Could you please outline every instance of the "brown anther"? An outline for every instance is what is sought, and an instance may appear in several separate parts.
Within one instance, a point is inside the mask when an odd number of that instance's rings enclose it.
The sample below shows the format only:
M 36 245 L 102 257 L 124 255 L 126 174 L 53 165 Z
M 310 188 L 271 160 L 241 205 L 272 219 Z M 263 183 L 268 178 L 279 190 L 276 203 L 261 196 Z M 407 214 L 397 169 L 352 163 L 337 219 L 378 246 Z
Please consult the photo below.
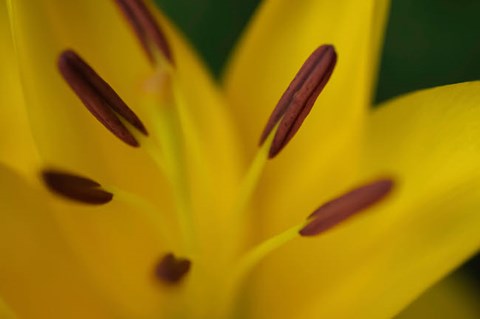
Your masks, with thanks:
M 153 15 L 142 0 L 114 0 L 131 26 L 148 57 L 151 62 L 155 62 L 155 54 L 152 50 L 152 45 L 155 45 L 170 63 L 174 63 L 170 47 L 164 33 L 156 21 Z
M 179 282 L 189 271 L 191 267 L 191 261 L 187 259 L 183 258 L 179 258 L 175 257 L 172 253 L 169 253 L 164 256 L 155 269 L 155 274 L 157 278 L 161 279 L 164 283 L 171 284 L 175 284 Z
M 113 194 L 102 189 L 100 184 L 95 181 L 88 178 L 75 175 L 55 170 L 44 170 L 41 174 L 43 181 L 50 191 L 69 199 L 87 204 L 98 205 L 105 204 L 111 201 L 113 197 Z
M 133 135 L 125 126 L 118 117 L 119 115 L 144 135 L 148 135 L 146 128 L 137 116 L 108 84 L 80 57 L 73 50 L 66 50 L 61 53 L 58 60 L 58 67 L 60 72 L 65 80 L 90 112 L 109 130 L 120 139 L 127 144 L 136 147 L 140 145 Z
M 277 104 L 269 119 L 260 139 L 260 145 L 263 144 L 268 136 L 279 122 L 279 125 L 269 152 L 269 157 L 273 158 L 281 151 L 296 133 L 311 110 L 317 98 L 327 83 L 332 73 L 337 61 L 337 56 L 333 45 L 323 45 L 318 48 L 309 56 L 300 69 Z
M 308 218 L 310 222 L 298 232 L 303 236 L 314 236 L 326 231 L 359 212 L 364 210 L 373 205 L 378 203 L 388 195 L 392 191 L 394 184 L 393 180 L 389 179 L 381 179 L 355 189 L 323 205 L 313 212 Z

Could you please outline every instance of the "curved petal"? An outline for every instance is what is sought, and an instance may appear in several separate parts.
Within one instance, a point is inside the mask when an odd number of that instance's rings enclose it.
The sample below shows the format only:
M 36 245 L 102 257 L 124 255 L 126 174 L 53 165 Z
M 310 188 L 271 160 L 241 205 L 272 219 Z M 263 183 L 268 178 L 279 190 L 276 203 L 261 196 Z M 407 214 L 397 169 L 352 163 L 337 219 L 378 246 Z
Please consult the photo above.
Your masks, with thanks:
M 61 232 L 54 221 L 52 212 L 49 208 L 44 198 L 27 184 L 23 179 L 4 166 L 0 166 L 0 295 L 19 318 L 114 318 L 115 309 L 111 308 L 102 298 L 95 286 L 85 274 L 85 270 L 80 267 L 68 247 L 63 240 Z M 4 318 L 2 311 L 2 305 L 0 303 L 0 317 Z
M 354 164 L 358 155 L 358 146 L 363 134 L 364 115 L 371 105 L 371 97 L 374 86 L 379 53 L 389 2 L 382 0 L 359 1 L 353 0 L 327 1 L 310 0 L 298 2 L 283 0 L 264 1 L 236 51 L 227 70 L 224 84 L 228 100 L 238 121 L 248 155 L 251 156 L 270 113 L 299 68 L 312 51 L 322 44 L 333 44 L 338 54 L 338 63 L 328 84 L 318 99 L 314 108 L 298 133 L 283 152 L 268 164 L 264 182 L 259 193 L 260 211 L 275 213 L 276 227 L 293 222 L 291 213 L 283 217 L 284 207 L 294 208 L 302 205 L 304 188 L 315 190 L 343 187 L 356 168 Z M 291 199 L 299 198 L 299 203 Z M 292 188 L 291 184 L 300 186 Z
M 392 101 L 375 112 L 370 119 L 362 172 L 356 183 L 385 175 L 393 176 L 397 186 L 394 192 L 387 200 L 313 240 L 299 239 L 280 250 L 267 259 L 255 285 L 257 318 L 265 314 L 262 309 L 275 309 L 269 316 L 280 318 L 319 318 L 386 318 L 394 315 L 429 287 L 476 252 L 480 246 L 480 177 L 479 173 L 480 137 L 480 82 L 441 87 L 416 93 Z M 278 299 L 286 306 L 278 307 Z
M 475 319 L 480 317 L 480 306 L 478 302 L 478 288 L 473 279 L 461 273 L 456 273 L 449 276 L 429 289 L 426 293 L 422 295 L 397 316 L 394 319 L 419 319 L 424 318 L 453 319 L 457 318 L 468 319 Z
M 21 89 L 19 74 L 10 29 L 7 11 L 6 2 L 2 1 L 0 4 L 0 43 L 2 43 L 2 49 L 0 53 L 0 94 L 0 161 L 26 174 L 32 175 L 36 160 L 36 155 L 33 141 L 30 130 Z

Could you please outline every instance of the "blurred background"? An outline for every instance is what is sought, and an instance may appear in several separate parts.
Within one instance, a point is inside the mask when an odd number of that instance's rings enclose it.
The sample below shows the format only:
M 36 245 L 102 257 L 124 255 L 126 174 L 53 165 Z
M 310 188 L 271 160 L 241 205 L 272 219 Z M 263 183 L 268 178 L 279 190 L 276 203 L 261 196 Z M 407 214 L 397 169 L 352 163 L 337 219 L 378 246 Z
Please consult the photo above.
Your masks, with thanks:
M 480 0 L 392 0 L 392 4 L 383 52 L 376 98 L 377 103 L 406 92 L 444 84 L 480 79 Z M 220 76 L 224 64 L 238 37 L 260 1 L 256 0 L 155 0 L 161 9 L 170 17 L 192 42 L 216 76 Z M 480 257 L 478 256 L 464 265 L 461 269 L 438 285 L 408 309 L 400 318 L 410 318 L 409 313 L 423 314 L 425 318 L 480 318 Z M 460 292 L 452 295 L 452 287 Z
M 392 0 L 390 19 L 387 31 L 377 96 L 377 101 L 382 101 L 399 94 L 422 88 L 457 82 L 480 79 L 480 0 Z M 156 0 L 158 4 L 177 24 L 194 44 L 217 77 L 233 46 L 260 0 Z

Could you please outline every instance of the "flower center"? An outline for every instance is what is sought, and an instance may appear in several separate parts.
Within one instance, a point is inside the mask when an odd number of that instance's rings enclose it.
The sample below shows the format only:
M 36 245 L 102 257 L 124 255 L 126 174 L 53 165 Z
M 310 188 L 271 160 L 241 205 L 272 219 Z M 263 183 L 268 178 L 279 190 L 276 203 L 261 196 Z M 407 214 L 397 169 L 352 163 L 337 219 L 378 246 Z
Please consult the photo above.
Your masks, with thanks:
M 155 71 L 145 85 L 144 101 L 155 123 L 147 129 L 139 118 L 127 105 L 106 81 L 101 78 L 78 54 L 71 50 L 62 51 L 58 60 L 58 68 L 66 82 L 96 119 L 115 136 L 128 145 L 143 150 L 151 157 L 170 184 L 174 198 L 177 219 L 183 240 L 184 249 L 177 258 L 178 252 L 166 251 L 152 267 L 152 271 L 159 280 L 166 285 L 182 285 L 185 289 L 199 283 L 215 286 L 206 275 L 204 279 L 192 278 L 196 270 L 214 264 L 216 260 L 203 260 L 197 248 L 197 239 L 187 175 L 188 171 L 184 156 L 181 124 L 176 97 L 172 89 L 176 86 L 174 58 L 164 34 L 145 5 L 141 0 L 116 0 L 117 4 L 130 24 Z M 237 228 L 229 230 L 237 241 L 231 242 L 232 257 L 223 274 L 214 274 L 221 277 L 213 295 L 219 298 L 212 307 L 219 317 L 224 317 L 234 306 L 243 284 L 254 267 L 271 252 L 293 239 L 319 235 L 384 199 L 393 190 L 393 180 L 388 178 L 377 179 L 356 188 L 322 205 L 304 221 L 244 252 L 243 236 L 247 231 L 243 216 L 251 200 L 266 164 L 282 151 L 300 128 L 332 74 L 338 57 L 332 45 L 323 45 L 316 49 L 307 59 L 280 99 L 272 113 L 260 138 L 260 148 L 241 182 L 237 196 L 232 206 L 233 216 L 240 222 L 231 224 Z M 90 205 L 106 205 L 113 200 L 122 201 L 151 216 L 160 216 L 155 205 L 138 195 L 127 192 L 112 185 L 102 186 L 92 179 L 53 168 L 45 168 L 42 173 L 44 184 L 53 192 L 68 199 Z M 172 240 L 171 231 L 164 222 L 159 222 L 159 231 L 167 242 Z M 197 277 L 203 275 L 199 270 Z

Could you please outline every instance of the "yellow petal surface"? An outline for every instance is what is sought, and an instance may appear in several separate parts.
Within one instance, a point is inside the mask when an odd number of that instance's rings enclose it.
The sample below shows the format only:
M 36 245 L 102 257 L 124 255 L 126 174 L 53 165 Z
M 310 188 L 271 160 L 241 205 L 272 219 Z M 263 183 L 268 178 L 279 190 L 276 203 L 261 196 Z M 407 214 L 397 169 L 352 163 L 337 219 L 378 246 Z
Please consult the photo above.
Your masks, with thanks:
M 412 94 L 389 102 L 378 110 L 369 118 L 368 137 L 365 149 L 362 174 L 357 177 L 356 184 L 386 175 L 394 178 L 397 185 L 392 195 L 383 202 L 323 235 L 313 238 L 300 238 L 274 254 L 266 260 L 256 277 L 254 311 L 257 319 L 267 316 L 278 318 L 388 318 L 393 316 L 430 286 L 475 253 L 480 246 L 479 215 L 480 181 L 478 167 L 480 151 L 478 119 L 480 115 L 480 82 L 441 87 Z M 318 193 L 318 199 L 324 199 L 323 194 Z
M 14 314 L 10 308 L 4 301 L 1 297 L 0 300 L 0 318 L 9 319 L 14 319 L 16 318 Z
M 269 162 L 259 196 L 262 212 L 275 212 L 276 227 L 292 223 L 291 215 L 283 216 L 285 207 L 311 207 L 312 203 L 297 202 L 291 198 L 299 198 L 305 187 L 318 190 L 324 188 L 326 183 L 330 187 L 341 187 L 355 169 L 355 159 L 358 154 L 358 147 L 362 134 L 364 115 L 370 106 L 377 66 L 377 59 L 388 9 L 389 1 L 370 1 L 342 0 L 338 1 L 318 0 L 297 1 L 274 0 L 263 2 L 235 52 L 225 75 L 225 90 L 243 136 L 248 159 L 254 153 L 262 130 L 271 112 L 285 89 L 310 53 L 321 44 L 334 44 L 338 55 L 338 63 L 329 82 L 299 132 L 277 158 Z M 291 185 L 303 185 L 292 189 Z
M 70 249 L 63 240 L 61 232 L 54 221 L 52 213 L 42 195 L 33 189 L 20 177 L 1 164 L 0 174 L 0 293 L 5 303 L 4 309 L 0 300 L 0 318 L 11 318 L 3 316 L 12 311 L 20 318 L 31 319 L 54 318 L 119 318 L 114 316 L 116 310 L 103 301 L 101 296 L 78 263 Z
M 0 68 L 2 71 L 0 74 L 0 161 L 7 163 L 11 167 L 30 175 L 34 173 L 34 162 L 36 157 L 34 145 L 31 135 L 21 89 L 20 81 L 9 23 L 7 11 L 6 2 L 2 1 L 0 4 L 0 43 L 2 43 L 2 49 L 0 52 Z
M 106 303 L 112 306 L 125 318 L 156 318 L 169 311 L 165 306 L 169 292 L 163 284 L 155 276 L 155 267 L 164 255 L 172 250 L 176 251 L 178 246 L 163 237 L 165 225 L 161 223 L 166 219 L 159 215 L 166 212 L 149 210 L 142 206 L 125 204 L 119 196 L 114 195 L 113 201 L 105 206 L 96 207 L 66 202 L 55 202 L 54 209 L 54 217 L 62 232 L 62 241 L 70 247 L 78 265 L 82 267 L 87 275 L 104 298 Z M 178 297 L 181 290 L 177 290 L 172 296 Z

